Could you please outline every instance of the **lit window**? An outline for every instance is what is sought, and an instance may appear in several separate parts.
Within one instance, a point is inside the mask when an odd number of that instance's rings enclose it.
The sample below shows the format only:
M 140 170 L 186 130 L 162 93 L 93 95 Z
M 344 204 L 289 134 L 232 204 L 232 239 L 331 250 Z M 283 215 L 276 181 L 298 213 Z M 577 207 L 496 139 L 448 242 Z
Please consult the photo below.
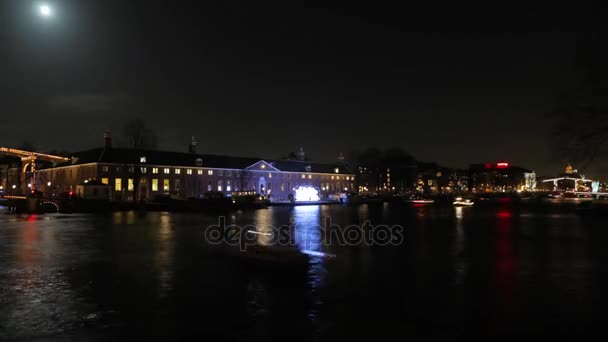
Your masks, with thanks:
M 210 181 L 208 184 L 207 190 L 209 191 L 212 191 L 212 185 Z
M 133 191 L 134 189 L 133 179 L 129 178 L 128 181 L 128 191 Z
M 152 179 L 152 191 L 158 191 L 158 179 Z
M 142 167 L 140 168 L 141 174 L 145 174 L 147 173 L 147 169 L 146 167 Z
M 336 176 L 331 176 L 332 181 L 335 177 Z
M 101 183 L 107 185 L 109 184 L 109 179 L 107 178 L 101 178 Z
M 177 168 L 175 170 L 175 174 L 181 174 L 181 169 Z
M 231 191 L 231 186 L 230 181 L 227 181 L 226 187 L 226 191 L 229 192 Z
M 189 175 L 193 174 L 192 173 L 192 169 L 187 169 L 186 173 Z
M 213 170 L 208 170 L 208 175 L 213 175 Z
M 220 191 L 221 193 L 222 189 L 222 181 L 220 180 L 219 179 L 217 187 L 217 191 Z
M 303 174 L 301 176 L 302 179 L 305 179 L 306 176 Z
M 153 168 L 152 171 L 153 174 L 158 174 L 158 168 Z
M 170 169 L 168 168 L 164 168 L 164 172 L 165 174 L 169 174 L 170 173 Z
M 281 183 L 281 192 L 284 192 L 285 190 L 285 184 L 283 183 Z
M 308 179 L 312 179 L 312 175 L 308 175 Z
M 203 170 L 197 170 L 197 174 L 200 175 L 204 174 L 203 173 Z
M 115 191 L 122 191 L 122 180 L 120 178 L 116 178 L 118 179 L 115 179 Z
M 334 171 L 335 173 L 339 173 L 339 168 L 335 168 Z
M 169 192 L 170 186 L 170 180 L 168 179 L 164 179 L 163 182 L 163 191 L 167 192 L 168 190 Z
M 140 163 L 146 163 L 146 158 L 147 157 L 144 156 L 140 157 Z
M 260 168 L 261 167 L 263 169 L 267 168 L 266 167 L 266 165 L 265 164 L 261 164 Z
M 102 166 L 102 172 L 106 173 L 109 172 L 109 167 L 107 166 Z
M 269 178 L 272 178 L 272 174 L 270 172 L 268 175 Z

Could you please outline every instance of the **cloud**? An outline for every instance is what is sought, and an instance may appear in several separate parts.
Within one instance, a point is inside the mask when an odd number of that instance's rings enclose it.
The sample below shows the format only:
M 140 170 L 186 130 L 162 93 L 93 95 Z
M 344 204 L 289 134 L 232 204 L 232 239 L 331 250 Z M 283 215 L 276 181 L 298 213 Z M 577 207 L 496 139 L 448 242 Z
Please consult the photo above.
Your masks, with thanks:
M 53 97 L 49 100 L 49 106 L 51 110 L 56 111 L 79 113 L 93 113 L 113 111 L 122 108 L 128 101 L 128 96 L 117 94 L 103 94 L 81 93 L 77 94 L 61 95 Z

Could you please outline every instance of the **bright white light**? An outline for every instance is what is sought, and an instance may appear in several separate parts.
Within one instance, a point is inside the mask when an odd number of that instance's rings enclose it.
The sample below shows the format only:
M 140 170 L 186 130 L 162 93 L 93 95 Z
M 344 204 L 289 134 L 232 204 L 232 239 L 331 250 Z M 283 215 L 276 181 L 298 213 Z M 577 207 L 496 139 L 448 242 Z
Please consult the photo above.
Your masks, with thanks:
M 304 186 L 303 187 L 299 187 L 294 189 L 295 191 L 295 201 L 318 201 L 321 199 L 320 198 L 318 194 L 318 190 L 312 187 Z
M 41 4 L 39 7 L 39 11 L 41 16 L 46 17 L 50 17 L 52 14 L 52 10 L 50 6 L 46 4 Z
M 51 186 L 51 182 L 49 182 L 48 181 L 47 186 Z

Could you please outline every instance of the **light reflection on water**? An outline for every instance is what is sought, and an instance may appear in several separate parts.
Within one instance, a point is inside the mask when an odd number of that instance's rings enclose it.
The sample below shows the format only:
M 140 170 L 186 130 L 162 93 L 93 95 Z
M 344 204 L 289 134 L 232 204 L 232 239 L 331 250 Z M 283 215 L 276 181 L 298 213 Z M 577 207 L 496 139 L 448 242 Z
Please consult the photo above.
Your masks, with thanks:
M 217 222 L 217 218 L 198 214 L 148 213 L 116 213 L 106 216 L 67 215 L 19 216 L 0 214 L 0 338 L 73 337 L 76 331 L 86 337 L 94 337 L 101 331 L 111 336 L 121 336 L 117 326 L 131 326 L 137 333 L 150 334 L 165 330 L 204 336 L 210 331 L 225 334 L 224 317 L 237 316 L 235 330 L 255 331 L 259 336 L 273 338 L 273 331 L 290 332 L 289 322 L 299 322 L 291 333 L 322 337 L 330 326 L 347 337 L 358 337 L 353 331 L 353 321 L 361 330 L 388 331 L 421 322 L 431 330 L 437 325 L 444 329 L 488 329 L 493 332 L 523 331 L 560 326 L 592 327 L 605 318 L 594 313 L 603 311 L 608 300 L 604 286 L 608 253 L 605 246 L 608 241 L 604 218 L 582 217 L 574 214 L 521 212 L 512 208 L 499 209 L 411 207 L 392 205 L 305 206 L 234 213 L 229 219 L 240 224 L 254 224 L 259 232 L 268 232 L 270 226 L 294 224 L 295 249 L 336 255 L 335 259 L 309 254 L 306 278 L 288 283 L 281 282 L 282 274 L 244 270 L 222 256 L 203 254 L 200 227 Z M 395 247 L 325 245 L 321 233 L 326 215 L 342 227 L 363 222 L 401 224 L 406 228 L 404 245 Z M 271 236 L 258 235 L 258 243 L 269 244 Z M 108 324 L 109 311 L 122 325 Z M 184 305 L 196 309 L 196 314 L 179 308 Z M 445 320 L 443 313 L 459 313 Z M 207 322 L 198 318 L 211 314 Z M 277 327 L 277 319 L 286 327 Z

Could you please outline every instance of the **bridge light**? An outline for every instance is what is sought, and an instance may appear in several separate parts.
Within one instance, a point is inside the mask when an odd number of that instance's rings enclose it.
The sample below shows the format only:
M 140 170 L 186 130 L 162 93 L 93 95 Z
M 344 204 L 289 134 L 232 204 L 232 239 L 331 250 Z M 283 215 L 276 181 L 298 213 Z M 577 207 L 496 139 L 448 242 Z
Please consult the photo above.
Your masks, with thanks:
M 48 182 L 47 185 L 48 186 L 50 187 L 51 186 L 51 182 Z
M 16 185 L 12 185 L 12 189 L 16 189 Z

